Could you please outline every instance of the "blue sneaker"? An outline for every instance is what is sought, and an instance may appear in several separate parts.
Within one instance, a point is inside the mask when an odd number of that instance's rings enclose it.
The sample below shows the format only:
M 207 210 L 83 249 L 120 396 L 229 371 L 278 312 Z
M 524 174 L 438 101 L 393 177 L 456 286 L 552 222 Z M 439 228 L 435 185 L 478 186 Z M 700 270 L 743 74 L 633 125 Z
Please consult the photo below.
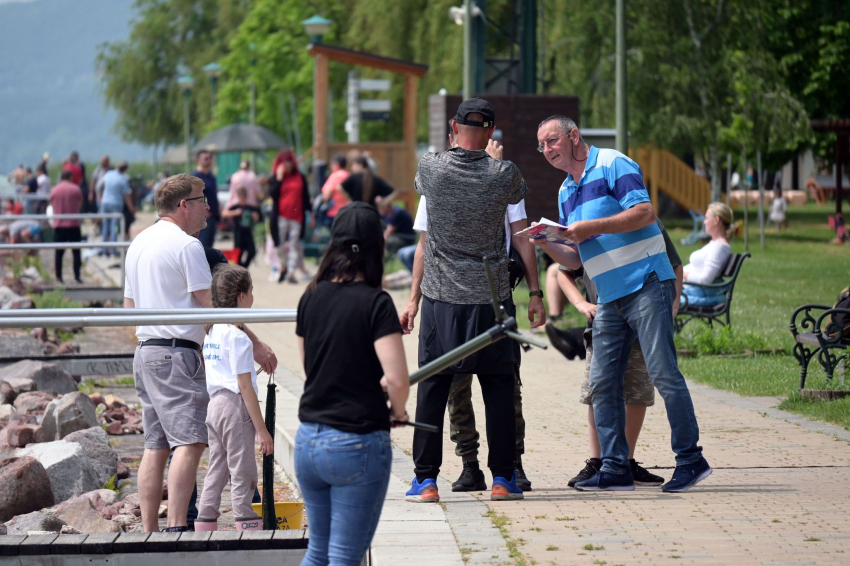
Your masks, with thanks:
M 574 485 L 575 489 L 585 491 L 632 491 L 635 489 L 634 480 L 630 469 L 627 469 L 623 474 L 614 474 L 607 472 L 599 471 L 593 476 L 586 480 L 578 482 Z
M 429 503 L 436 503 L 440 501 L 438 489 L 435 479 L 426 479 L 420 484 L 415 476 L 412 482 L 411 489 L 406 492 L 405 500 L 410 502 Z
M 697 461 L 690 464 L 678 465 L 675 470 L 672 479 L 661 487 L 663 492 L 684 492 L 712 474 L 712 470 L 705 459 L 702 457 Z
M 491 500 L 495 501 L 506 500 L 520 500 L 525 498 L 523 492 L 517 485 L 516 476 L 516 472 L 514 472 L 509 482 L 504 477 L 496 476 L 493 480 L 491 495 Z

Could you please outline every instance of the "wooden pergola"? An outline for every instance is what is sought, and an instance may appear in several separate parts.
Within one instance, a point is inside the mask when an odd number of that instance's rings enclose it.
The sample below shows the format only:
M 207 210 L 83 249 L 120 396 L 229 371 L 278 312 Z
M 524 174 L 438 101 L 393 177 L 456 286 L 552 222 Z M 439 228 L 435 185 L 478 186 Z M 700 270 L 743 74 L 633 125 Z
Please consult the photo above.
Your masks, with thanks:
M 843 170 L 842 168 L 850 148 L 850 119 L 832 119 L 828 120 L 811 120 L 810 124 L 813 130 L 817 132 L 834 132 L 837 136 L 835 148 L 836 180 L 835 188 L 836 214 L 841 214 L 842 209 L 843 193 Z
M 344 152 L 353 148 L 370 151 L 384 168 L 380 174 L 401 192 L 406 202 L 411 198 L 416 156 L 416 135 L 418 119 L 418 81 L 428 70 L 428 66 L 408 61 L 318 43 L 308 45 L 308 54 L 315 58 L 314 107 L 314 140 L 313 153 L 316 158 L 327 161 L 331 153 Z M 349 144 L 345 143 L 329 143 L 327 137 L 328 113 L 329 64 L 331 60 L 350 65 L 367 67 L 404 75 L 403 138 L 403 142 Z

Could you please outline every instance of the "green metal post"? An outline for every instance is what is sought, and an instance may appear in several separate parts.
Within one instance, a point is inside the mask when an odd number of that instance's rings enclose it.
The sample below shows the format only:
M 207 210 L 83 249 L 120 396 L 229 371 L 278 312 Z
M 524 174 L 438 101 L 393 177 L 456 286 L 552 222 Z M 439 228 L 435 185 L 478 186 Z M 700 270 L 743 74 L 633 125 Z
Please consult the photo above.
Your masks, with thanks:
M 184 88 L 183 92 L 184 106 L 184 136 L 186 148 L 186 168 L 185 173 L 191 173 L 191 157 L 190 134 L 190 89 Z
M 472 60 L 473 56 L 472 47 L 472 0 L 464 0 L 464 4 L 463 51 L 464 55 L 463 64 L 463 99 L 470 99 L 473 95 L 473 77 Z
M 628 116 L 627 93 L 626 52 L 625 21 L 625 0 L 616 0 L 616 149 L 624 154 L 628 155 Z
M 520 52 L 521 92 L 527 94 L 536 94 L 537 83 L 537 0 L 523 0 L 521 5 L 520 22 Z

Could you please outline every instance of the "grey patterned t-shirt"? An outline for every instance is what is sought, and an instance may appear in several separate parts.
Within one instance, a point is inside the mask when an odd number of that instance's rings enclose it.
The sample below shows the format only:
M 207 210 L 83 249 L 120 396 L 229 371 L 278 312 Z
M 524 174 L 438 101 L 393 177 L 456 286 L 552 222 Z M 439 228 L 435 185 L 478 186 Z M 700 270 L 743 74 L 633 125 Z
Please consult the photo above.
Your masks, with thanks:
M 454 148 L 444 152 L 425 154 L 419 164 L 415 180 L 416 191 L 427 198 L 426 206 L 428 215 L 424 278 L 421 286 L 423 294 L 433 300 L 454 304 L 486 304 L 492 302 L 482 258 L 489 258 L 500 301 L 508 300 L 510 296 L 508 265 L 505 242 L 505 216 L 508 205 L 520 202 L 527 195 L 527 186 L 517 167 L 509 161 L 492 159 L 484 150 L 468 150 L 461 148 Z

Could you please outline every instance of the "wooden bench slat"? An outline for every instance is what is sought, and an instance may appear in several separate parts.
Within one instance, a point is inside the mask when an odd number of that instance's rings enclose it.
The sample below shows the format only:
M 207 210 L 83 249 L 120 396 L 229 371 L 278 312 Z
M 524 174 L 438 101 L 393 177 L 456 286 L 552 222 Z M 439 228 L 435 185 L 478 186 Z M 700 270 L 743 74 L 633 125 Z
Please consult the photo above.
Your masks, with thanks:
M 52 542 L 50 550 L 50 554 L 81 554 L 82 543 L 87 539 L 88 535 L 82 534 L 61 534 Z
M 208 549 L 212 551 L 222 551 L 239 550 L 239 541 L 242 534 L 241 532 L 226 531 L 213 531 L 208 541 Z
M 178 532 L 155 532 L 150 534 L 144 544 L 145 552 L 176 552 L 178 540 L 179 540 L 182 533 Z
M 276 549 L 294 549 L 307 548 L 303 536 L 303 531 L 299 529 L 300 530 L 280 530 L 274 531 L 271 548 Z
M 270 530 L 266 531 L 243 531 L 239 546 L 240 550 L 265 550 L 271 548 L 271 543 L 272 537 L 275 531 Z
M 19 545 L 28 537 L 25 535 L 7 535 L 3 536 L 0 536 L 0 556 L 18 556 L 19 552 Z
M 50 533 L 52 534 L 31 535 L 21 542 L 18 548 L 19 552 L 19 555 L 46 555 L 50 554 L 50 546 L 57 537 L 59 536 L 58 533 Z
M 86 539 L 81 545 L 81 554 L 111 554 L 113 550 L 113 543 L 118 537 L 120 533 L 115 532 L 113 533 L 96 533 L 88 535 Z
M 120 553 L 145 553 L 145 543 L 152 533 L 122 533 L 114 541 L 112 545 L 112 552 L 117 554 Z
M 208 541 L 213 533 L 209 531 L 204 532 L 186 532 L 182 533 L 177 543 L 177 551 L 186 552 L 200 552 L 208 550 Z

